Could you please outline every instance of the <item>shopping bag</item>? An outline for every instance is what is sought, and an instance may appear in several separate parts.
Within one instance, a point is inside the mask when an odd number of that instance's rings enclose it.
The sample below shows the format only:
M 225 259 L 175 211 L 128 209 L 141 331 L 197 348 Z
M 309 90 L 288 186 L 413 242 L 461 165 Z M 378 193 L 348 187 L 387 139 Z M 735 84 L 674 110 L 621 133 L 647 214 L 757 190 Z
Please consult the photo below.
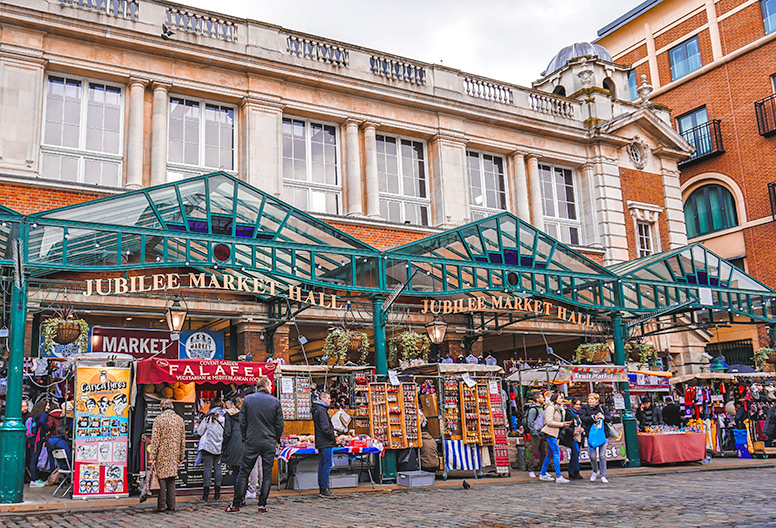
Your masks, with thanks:
M 197 452 L 197 455 L 194 464 L 194 466 L 197 466 L 202 465 L 202 452 L 201 450 Z
M 152 466 L 151 468 L 147 469 L 145 473 L 145 477 L 141 485 L 139 501 L 141 503 L 145 502 L 151 494 L 151 484 L 154 474 L 154 470 Z
M 606 435 L 604 429 L 604 422 L 602 421 L 595 424 L 591 427 L 590 432 L 588 436 L 588 443 L 589 447 L 595 448 L 600 446 L 606 444 Z
M 605 423 L 605 434 L 606 438 L 618 438 L 619 435 L 617 431 L 611 423 Z

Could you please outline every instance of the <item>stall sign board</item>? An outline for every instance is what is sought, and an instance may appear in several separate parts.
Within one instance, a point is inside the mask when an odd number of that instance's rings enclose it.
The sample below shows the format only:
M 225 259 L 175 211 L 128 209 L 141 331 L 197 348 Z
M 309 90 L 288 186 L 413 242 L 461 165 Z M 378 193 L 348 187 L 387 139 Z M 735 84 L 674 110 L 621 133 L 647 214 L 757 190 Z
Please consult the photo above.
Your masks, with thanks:
M 669 377 L 651 375 L 642 373 L 634 373 L 632 372 L 628 374 L 630 387 L 635 390 L 644 389 L 670 389 Z
M 179 355 L 179 342 L 171 339 L 170 332 L 166 330 L 137 328 L 115 327 L 104 327 L 96 326 L 91 328 L 90 352 L 98 352 L 112 354 L 128 354 L 138 359 L 145 359 L 154 357 L 158 358 L 177 359 Z
M 78 366 L 76 371 L 74 441 L 74 477 L 73 498 L 84 499 L 96 497 L 128 497 L 127 470 L 127 461 L 129 441 L 128 412 L 131 369 L 99 366 Z
M 573 366 L 566 366 L 562 367 L 568 374 L 572 382 L 628 382 L 628 372 L 626 367 L 622 367 L 607 365 L 577 365 Z
M 274 385 L 275 363 L 245 362 L 214 360 L 180 359 L 172 360 L 153 358 L 137 362 L 137 383 L 145 384 L 173 383 L 177 382 L 188 383 L 220 383 L 255 384 L 261 376 L 267 376 Z
M 195 434 L 195 422 L 197 415 L 194 403 L 175 401 L 173 403 L 175 412 L 183 418 L 186 434 L 192 436 Z M 160 406 L 161 400 L 145 394 L 145 399 L 146 408 L 145 417 L 145 432 L 150 439 L 153 422 L 158 415 L 162 412 Z
M 180 335 L 180 344 L 179 359 L 200 359 L 211 360 L 224 359 L 224 333 L 219 331 L 189 330 L 183 330 Z

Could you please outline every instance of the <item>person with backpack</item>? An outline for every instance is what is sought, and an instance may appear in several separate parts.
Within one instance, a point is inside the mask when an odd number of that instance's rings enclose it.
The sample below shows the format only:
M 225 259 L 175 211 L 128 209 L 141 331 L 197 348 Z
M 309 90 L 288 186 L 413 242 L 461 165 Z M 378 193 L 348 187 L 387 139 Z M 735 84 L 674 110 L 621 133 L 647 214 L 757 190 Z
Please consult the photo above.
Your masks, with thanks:
M 588 396 L 588 402 L 581 407 L 579 415 L 589 443 L 590 443 L 590 432 L 593 425 L 605 427 L 605 424 L 613 422 L 611 416 L 600 402 L 600 395 L 596 393 L 590 393 Z M 603 444 L 595 447 L 589 446 L 589 456 L 593 471 L 589 480 L 594 481 L 600 476 L 601 482 L 605 484 L 609 484 L 606 476 L 607 465 L 606 458 L 606 450 L 607 444 L 604 438 Z
M 534 428 L 535 421 L 542 413 L 545 400 L 544 396 L 541 392 L 537 392 L 530 395 L 530 399 L 524 408 L 523 417 L 523 425 L 524 433 L 527 437 L 526 459 L 529 478 L 536 478 L 536 472 L 539 468 L 540 460 L 544 459 L 546 455 L 546 443 L 544 438 L 538 430 Z
M 47 423 L 49 406 L 48 402 L 45 398 L 40 400 L 35 404 L 26 421 L 27 459 L 27 465 L 31 480 L 30 487 L 43 487 L 46 483 L 39 476 L 39 460 L 44 449 L 48 431 Z M 48 467 L 48 452 L 46 451 L 46 458 L 43 467 Z
M 225 423 L 223 404 L 218 398 L 210 403 L 210 409 L 203 419 L 196 431 L 200 438 L 198 446 L 204 466 L 203 485 L 203 500 L 208 502 L 211 480 L 211 475 L 215 469 L 214 500 L 219 500 L 222 479 L 221 456 Z
M 541 472 L 539 476 L 539 480 L 544 481 L 554 481 L 557 483 L 566 483 L 570 482 L 562 476 L 560 464 L 560 452 L 558 443 L 558 439 L 561 429 L 572 426 L 572 421 L 563 421 L 564 412 L 562 407 L 566 396 L 561 391 L 556 391 L 552 393 L 550 400 L 545 403 L 545 408 L 543 416 L 544 425 L 541 429 L 541 433 L 545 435 L 550 450 L 547 454 L 542 465 Z M 554 479 L 547 474 L 548 467 L 551 460 L 553 461 L 555 470 L 556 478 Z M 541 421 L 537 421 L 537 428 Z

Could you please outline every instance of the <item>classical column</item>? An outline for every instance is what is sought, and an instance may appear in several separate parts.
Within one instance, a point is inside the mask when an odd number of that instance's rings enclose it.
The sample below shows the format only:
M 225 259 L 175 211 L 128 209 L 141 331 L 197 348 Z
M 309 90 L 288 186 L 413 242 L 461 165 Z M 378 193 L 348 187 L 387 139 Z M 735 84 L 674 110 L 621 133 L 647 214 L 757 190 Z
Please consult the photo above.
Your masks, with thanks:
M 242 157 L 241 173 L 249 184 L 276 197 L 281 197 L 283 186 L 282 157 L 282 119 L 283 105 L 276 101 L 261 100 L 255 97 L 249 96 L 242 99 L 243 130 L 241 143 Z
M 134 78 L 129 81 L 129 116 L 127 150 L 127 167 L 125 187 L 129 189 L 138 189 L 142 187 L 143 181 L 143 149 L 144 127 L 144 97 L 147 81 Z
M 652 32 L 651 27 L 648 23 L 644 23 L 644 28 L 650 76 L 650 81 L 654 89 L 660 88 L 661 84 L 659 74 L 654 36 Z
M 166 182 L 167 164 L 168 130 L 168 104 L 169 100 L 168 96 L 170 85 L 162 83 L 155 82 L 152 84 L 153 94 L 152 141 L 151 164 L 151 186 L 159 185 Z
M 359 141 L 358 128 L 360 122 L 349 118 L 345 123 L 347 160 L 345 189 L 347 194 L 346 201 L 347 206 L 345 211 L 348 216 L 363 216 L 361 177 L 361 167 L 359 151 Z
M 466 144 L 463 136 L 447 134 L 438 134 L 432 138 L 429 144 L 430 148 L 427 179 L 430 192 L 432 225 L 445 228 L 449 228 L 466 223 L 471 220 L 469 183 L 466 167 Z
M 367 216 L 374 218 L 381 218 L 380 210 L 379 185 L 377 163 L 376 140 L 376 124 L 367 122 L 363 124 L 366 161 L 366 190 L 367 198 L 366 202 Z
M 542 199 L 541 183 L 539 174 L 538 159 L 535 155 L 530 154 L 526 157 L 528 166 L 528 180 L 530 185 L 531 207 L 531 224 L 540 231 L 544 231 L 544 225 Z
M 528 183 L 525 164 L 525 156 L 523 152 L 516 151 L 510 154 L 510 160 L 512 180 L 509 184 L 511 200 L 510 206 L 511 212 L 527 223 L 531 223 L 530 214 L 530 205 Z
M 706 0 L 705 5 L 708 23 L 709 35 L 711 43 L 713 60 L 715 61 L 723 56 L 719 27 L 716 8 L 714 0 Z

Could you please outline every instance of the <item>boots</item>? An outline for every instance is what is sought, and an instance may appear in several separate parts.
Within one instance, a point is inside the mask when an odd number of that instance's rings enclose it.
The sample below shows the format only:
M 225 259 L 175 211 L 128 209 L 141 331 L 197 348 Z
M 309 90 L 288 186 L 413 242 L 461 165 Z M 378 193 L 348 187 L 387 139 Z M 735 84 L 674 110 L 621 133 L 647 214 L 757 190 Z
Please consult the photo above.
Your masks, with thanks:
M 220 486 L 215 486 L 214 489 L 214 495 L 213 497 L 215 501 L 218 501 L 220 498 Z
M 209 487 L 204 487 L 203 490 L 202 500 L 206 502 L 209 500 Z

